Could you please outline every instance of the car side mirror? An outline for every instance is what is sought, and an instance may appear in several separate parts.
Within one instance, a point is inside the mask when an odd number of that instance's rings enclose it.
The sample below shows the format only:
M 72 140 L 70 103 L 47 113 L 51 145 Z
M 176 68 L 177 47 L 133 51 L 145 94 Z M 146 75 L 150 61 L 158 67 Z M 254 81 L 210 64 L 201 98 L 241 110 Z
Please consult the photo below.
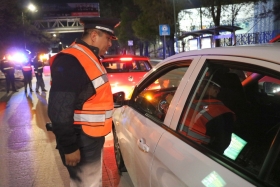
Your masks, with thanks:
M 123 92 L 118 92 L 113 94 L 114 108 L 118 108 L 123 106 L 124 105 L 125 97 L 125 93 Z
M 271 82 L 263 82 L 262 84 L 263 92 L 265 92 L 267 94 L 271 94 L 276 95 L 280 93 L 280 84 L 275 83 Z

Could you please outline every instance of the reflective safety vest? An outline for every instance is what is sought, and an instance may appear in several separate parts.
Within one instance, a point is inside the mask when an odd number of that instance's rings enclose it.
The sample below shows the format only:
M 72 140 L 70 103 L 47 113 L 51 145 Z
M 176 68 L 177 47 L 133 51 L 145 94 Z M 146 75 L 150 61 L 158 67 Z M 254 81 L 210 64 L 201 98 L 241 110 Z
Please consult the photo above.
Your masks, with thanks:
M 211 137 L 207 136 L 206 133 L 206 124 L 212 119 L 226 113 L 230 113 L 235 114 L 220 101 L 215 99 L 204 99 L 206 100 L 194 101 L 192 104 L 190 108 L 186 118 L 184 120 L 184 125 L 182 125 L 182 129 L 180 131 L 181 133 L 199 143 L 207 144 L 211 141 Z
M 29 71 L 32 71 L 32 67 L 31 64 L 27 63 L 27 64 L 22 66 L 22 71 L 27 71 L 25 72 Z
M 43 70 L 43 66 L 38 67 L 37 70 L 36 68 L 34 72 L 37 73 L 39 73 L 43 71 L 42 68 Z M 37 71 L 41 70 L 40 71 L 40 72 Z
M 2 69 L 0 69 L 4 72 L 3 73 L 11 74 L 9 73 L 13 74 L 15 70 L 14 67 L 14 66 L 11 62 L 7 61 L 3 61 L 1 65 L 2 67 Z
M 113 98 L 110 84 L 109 83 L 106 70 L 100 63 L 96 56 L 95 56 L 91 50 L 84 46 L 79 44 L 74 43 L 69 47 L 60 52 L 66 54 L 70 54 L 77 58 L 87 74 L 93 85 L 96 90 L 96 94 L 93 95 L 83 104 L 82 109 L 76 109 L 74 112 L 74 125 L 81 125 L 84 132 L 89 135 L 95 137 L 105 136 L 111 132 L 112 124 Z M 55 58 L 51 58 L 50 65 L 54 64 L 52 63 Z

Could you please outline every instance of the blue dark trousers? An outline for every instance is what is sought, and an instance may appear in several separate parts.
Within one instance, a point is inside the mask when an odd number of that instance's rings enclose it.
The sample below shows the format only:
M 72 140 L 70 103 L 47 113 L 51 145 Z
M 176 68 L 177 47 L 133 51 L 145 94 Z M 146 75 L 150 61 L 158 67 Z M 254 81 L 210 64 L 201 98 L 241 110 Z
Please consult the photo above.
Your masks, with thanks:
M 102 166 L 103 150 L 103 146 L 105 141 L 105 137 L 101 137 L 95 138 L 88 136 L 82 132 L 79 134 L 77 134 L 78 141 L 79 143 L 79 147 L 81 155 L 81 159 L 79 163 L 75 166 L 69 166 L 65 165 L 65 157 L 63 151 L 58 147 L 60 155 L 62 159 L 63 163 L 66 167 L 70 175 L 70 187 L 82 187 L 80 186 L 89 187 L 87 186 L 94 187 L 102 187 Z

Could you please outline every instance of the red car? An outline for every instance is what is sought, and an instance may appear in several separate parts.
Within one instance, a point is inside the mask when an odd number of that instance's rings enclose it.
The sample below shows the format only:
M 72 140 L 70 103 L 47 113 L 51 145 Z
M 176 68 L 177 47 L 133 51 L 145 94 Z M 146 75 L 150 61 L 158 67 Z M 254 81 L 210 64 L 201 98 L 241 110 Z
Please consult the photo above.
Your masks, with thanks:
M 110 83 L 112 88 L 112 92 L 115 93 L 123 90 L 128 98 L 131 94 L 131 92 L 135 86 L 139 81 L 146 73 L 152 69 L 152 66 L 148 57 L 132 55 L 107 55 L 103 60 L 102 58 L 102 62 L 107 71 L 109 80 Z

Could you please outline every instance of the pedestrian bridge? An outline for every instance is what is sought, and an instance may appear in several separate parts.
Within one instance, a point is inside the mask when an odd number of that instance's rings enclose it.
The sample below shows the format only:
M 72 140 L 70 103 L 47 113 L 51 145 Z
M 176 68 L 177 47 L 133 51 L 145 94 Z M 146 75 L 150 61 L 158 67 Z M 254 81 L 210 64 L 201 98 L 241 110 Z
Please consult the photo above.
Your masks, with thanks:
M 35 20 L 33 23 L 33 25 L 37 27 L 39 29 L 45 32 L 52 33 L 68 33 L 83 32 L 83 26 L 79 23 L 80 18 L 63 17 L 61 18 L 52 18 L 39 20 Z

